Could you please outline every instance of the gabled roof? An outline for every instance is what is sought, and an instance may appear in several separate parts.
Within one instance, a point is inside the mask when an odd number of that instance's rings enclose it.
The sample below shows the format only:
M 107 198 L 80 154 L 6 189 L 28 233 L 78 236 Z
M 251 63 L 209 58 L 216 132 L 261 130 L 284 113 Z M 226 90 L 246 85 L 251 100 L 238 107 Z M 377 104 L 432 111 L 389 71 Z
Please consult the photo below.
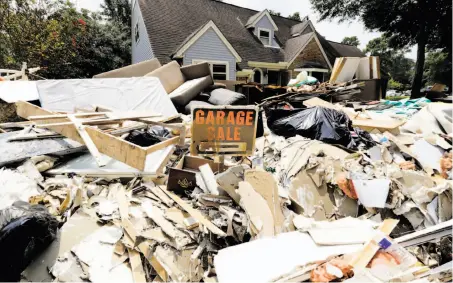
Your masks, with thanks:
M 204 34 L 211 28 L 217 35 L 234 56 L 237 62 L 241 62 L 243 60 L 240 56 L 218 28 L 212 20 L 211 20 L 202 26 L 193 33 L 187 37 L 176 51 L 174 55 L 176 57 L 181 57 L 188 48 L 193 44 Z
M 262 17 L 266 16 L 269 20 L 270 22 L 273 26 L 276 31 L 278 30 L 278 26 L 276 25 L 269 12 L 266 8 L 265 10 L 261 11 L 262 12 L 257 13 L 249 18 L 245 26 L 246 28 L 255 27 L 256 24 L 260 21 Z
M 261 12 L 214 0 L 138 0 L 150 41 L 155 55 L 162 64 L 169 62 L 174 54 L 201 30 L 211 20 L 242 59 L 238 66 L 242 68 L 248 68 L 247 61 L 275 63 L 284 62 L 287 56 L 286 48 L 266 48 L 259 40 L 245 25 L 251 18 L 256 20 Z M 278 16 L 269 15 L 278 28 L 274 35 L 282 47 L 286 45 L 288 39 L 292 38 L 291 29 L 303 22 Z M 317 33 L 319 39 L 332 65 L 339 52 Z M 343 52 L 342 48 L 337 46 L 338 51 Z M 326 51 L 329 47 L 332 51 Z

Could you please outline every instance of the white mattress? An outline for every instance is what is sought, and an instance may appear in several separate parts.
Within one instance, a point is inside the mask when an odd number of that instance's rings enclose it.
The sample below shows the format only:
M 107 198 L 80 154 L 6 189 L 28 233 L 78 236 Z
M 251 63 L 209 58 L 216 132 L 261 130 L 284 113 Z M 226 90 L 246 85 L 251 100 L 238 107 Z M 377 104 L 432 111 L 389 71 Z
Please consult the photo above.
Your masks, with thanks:
M 89 109 L 93 106 L 102 106 L 122 111 L 133 110 L 151 111 L 168 117 L 177 115 L 177 111 L 174 106 L 158 78 L 152 77 L 136 77 L 134 78 L 118 78 L 96 79 L 45 80 L 36 82 L 37 87 L 41 104 L 44 109 L 52 111 L 73 112 L 75 107 Z

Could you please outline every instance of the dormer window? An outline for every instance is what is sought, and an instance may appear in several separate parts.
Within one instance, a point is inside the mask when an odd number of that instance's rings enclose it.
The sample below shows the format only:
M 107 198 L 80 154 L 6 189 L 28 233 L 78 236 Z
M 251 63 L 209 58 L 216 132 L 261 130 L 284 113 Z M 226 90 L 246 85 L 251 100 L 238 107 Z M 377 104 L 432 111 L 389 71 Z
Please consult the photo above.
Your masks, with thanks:
M 259 28 L 258 31 L 259 38 L 262 43 L 266 46 L 270 46 L 272 45 L 271 38 L 271 31 L 268 29 L 263 28 Z

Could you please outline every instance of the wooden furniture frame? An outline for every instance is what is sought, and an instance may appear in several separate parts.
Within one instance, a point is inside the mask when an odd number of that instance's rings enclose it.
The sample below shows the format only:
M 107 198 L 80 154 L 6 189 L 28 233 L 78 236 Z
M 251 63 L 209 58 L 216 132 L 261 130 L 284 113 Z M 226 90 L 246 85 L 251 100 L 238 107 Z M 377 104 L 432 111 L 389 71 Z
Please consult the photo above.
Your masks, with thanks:
M 27 119 L 31 117 L 36 125 L 39 125 L 87 146 L 92 151 L 101 153 L 124 163 L 139 170 L 144 171 L 147 155 L 170 145 L 177 144 L 184 144 L 185 134 L 185 126 L 177 124 L 166 124 L 159 121 L 152 121 L 147 118 L 143 118 L 144 115 L 139 115 L 135 117 L 131 116 L 124 118 L 91 120 L 87 121 L 77 119 L 82 116 L 91 116 L 87 113 L 79 114 L 60 114 L 49 111 L 24 101 L 20 101 L 16 103 L 17 113 L 20 117 Z M 150 125 L 160 125 L 172 129 L 176 129 L 180 132 L 179 136 L 173 137 L 154 145 L 147 147 L 142 147 L 124 140 L 116 136 L 94 127 L 94 125 L 117 124 L 128 120 L 135 121 Z M 96 115 L 101 115 L 106 113 L 96 113 Z M 157 116 L 150 114 L 148 117 Z M 87 145 L 86 140 L 90 140 Z M 161 120 L 169 120 L 164 118 Z M 100 165 L 102 166 L 102 160 Z

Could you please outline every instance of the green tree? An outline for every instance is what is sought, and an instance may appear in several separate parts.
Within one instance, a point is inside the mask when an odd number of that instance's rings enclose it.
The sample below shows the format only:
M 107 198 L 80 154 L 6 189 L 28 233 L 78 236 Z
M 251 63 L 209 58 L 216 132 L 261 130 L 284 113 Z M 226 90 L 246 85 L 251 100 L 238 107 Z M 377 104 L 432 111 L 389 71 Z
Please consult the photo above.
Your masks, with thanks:
M 451 90 L 452 84 L 452 62 L 451 58 L 448 53 L 443 52 L 439 51 L 434 51 L 427 54 L 425 65 L 425 70 L 424 75 L 425 79 L 428 84 L 441 83 L 447 85 Z
M 107 19 L 113 22 L 118 23 L 125 27 L 130 33 L 131 29 L 131 21 L 132 9 L 131 4 L 129 0 L 104 0 L 104 4 L 101 4 L 102 11 L 101 14 L 107 17 Z
M 288 16 L 289 19 L 298 20 L 296 21 L 301 21 L 300 15 L 299 12 L 297 12 L 293 13 L 294 14 Z
M 413 60 L 405 57 L 405 53 L 409 50 L 405 48 L 394 48 L 390 47 L 388 38 L 382 35 L 381 37 L 370 40 L 365 48 L 364 52 L 371 56 L 379 56 L 381 65 L 381 70 L 390 74 L 391 78 L 395 81 L 406 85 L 410 84 L 413 76 L 413 72 L 414 64 Z
M 321 20 L 338 18 L 341 21 L 354 19 L 358 19 L 362 20 L 366 28 L 382 32 L 390 39 L 389 43 L 393 46 L 402 47 L 417 45 L 417 59 L 414 77 L 412 84 L 412 97 L 419 97 L 424 67 L 426 48 L 431 49 L 440 48 L 451 55 L 452 29 L 452 0 L 446 0 L 357 0 L 353 1 L 347 0 L 310 0 L 315 10 L 319 12 Z
M 277 12 L 273 10 L 269 10 L 269 12 L 271 15 L 280 16 L 281 16 L 281 13 L 279 12 Z
M 353 36 L 349 37 L 344 37 L 342 41 L 341 42 L 341 43 L 350 45 L 358 47 L 360 44 L 360 42 L 357 36 Z
M 84 10 L 78 12 L 70 2 L 60 0 L 17 0 L 14 4 L 10 1 L 1 2 L 2 8 L 0 14 L 0 66 L 8 68 L 19 69 L 22 62 L 27 62 L 29 67 L 44 67 L 38 75 L 51 79 L 74 78 L 89 78 L 96 74 L 130 64 L 131 51 L 129 34 L 120 23 L 116 21 L 103 19 L 101 15 Z

